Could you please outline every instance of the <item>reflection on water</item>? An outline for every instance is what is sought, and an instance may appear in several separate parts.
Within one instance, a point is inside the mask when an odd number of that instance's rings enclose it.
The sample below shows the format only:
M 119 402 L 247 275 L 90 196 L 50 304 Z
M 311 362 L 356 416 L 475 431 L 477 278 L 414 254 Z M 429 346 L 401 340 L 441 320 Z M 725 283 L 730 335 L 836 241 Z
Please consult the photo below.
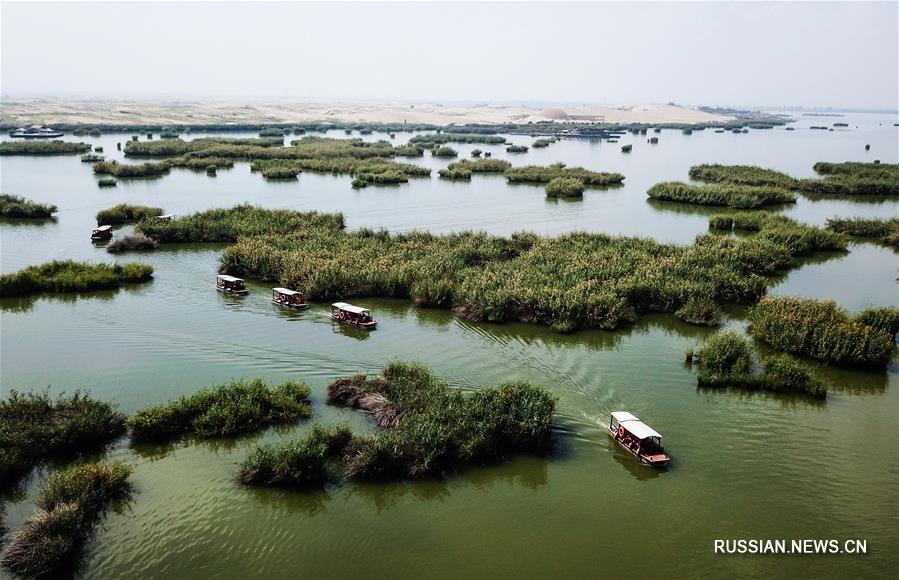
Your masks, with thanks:
M 587 190 L 580 201 L 548 200 L 541 185 L 508 186 L 502 176 L 474 176 L 470 183 L 418 178 L 400 187 L 352 190 L 349 177 L 304 172 L 292 183 L 266 182 L 241 162 L 214 177 L 178 168 L 156 180 L 120 180 L 118 188 L 98 189 L 90 168 L 74 157 L 0 157 L 2 190 L 60 207 L 56 219 L 37 224 L 0 220 L 0 272 L 54 259 L 146 262 L 156 269 L 153 282 L 108 292 L 0 300 L 1 390 L 87 387 L 96 398 L 115 401 L 125 413 L 237 378 L 305 381 L 312 387 L 313 420 L 222 441 L 182 439 L 163 445 L 115 443 L 105 456 L 134 464 L 135 500 L 127 514 L 111 513 L 97 533 L 82 573 L 86 577 L 292 576 L 337 577 L 453 576 L 576 577 L 603 575 L 659 576 L 736 575 L 743 577 L 885 575 L 894 568 L 896 496 L 899 389 L 899 363 L 875 372 L 811 364 L 831 389 L 825 401 L 794 395 L 700 389 L 682 354 L 716 330 L 687 324 L 669 315 L 646 315 L 613 331 L 585 330 L 563 335 L 534 325 L 469 322 L 441 309 L 415 308 L 409 300 L 361 299 L 380 324 L 374 332 L 333 323 L 323 302 L 299 313 L 272 305 L 270 285 L 249 281 L 246 298 L 220 294 L 213 288 L 223 245 L 169 245 L 147 254 L 111 255 L 87 239 L 97 210 L 125 202 L 157 206 L 176 214 L 239 203 L 344 212 L 349 227 L 383 227 L 392 231 L 481 229 L 503 235 L 525 229 L 548 235 L 579 230 L 652 237 L 664 242 L 687 243 L 708 230 L 707 215 L 724 210 L 648 201 L 644 191 L 658 181 L 683 180 L 694 163 L 744 163 L 770 167 L 808 178 L 819 160 L 869 160 L 865 142 L 883 159 L 896 159 L 896 128 L 878 126 L 876 116 L 855 115 L 857 130 L 813 135 L 810 131 L 752 131 L 745 135 L 662 131 L 659 146 L 646 145 L 644 136 L 624 136 L 621 144 L 634 143 L 631 156 L 603 144 L 565 140 L 511 159 L 502 146 L 458 145 L 461 158 L 477 147 L 519 165 L 559 162 L 625 174 L 623 187 Z M 303 436 L 313 424 L 347 423 L 360 434 L 375 430 L 367 415 L 325 404 L 328 382 L 358 371 L 373 373 L 394 357 L 424 362 L 453 387 L 471 390 L 513 379 L 544 385 L 558 398 L 553 450 L 546 457 L 514 456 L 497 465 L 465 467 L 444 480 L 378 484 L 332 481 L 320 489 L 301 491 L 248 488 L 236 482 L 236 468 L 255 445 Z M 816 253 L 774 279 L 770 293 L 832 299 L 854 312 L 870 306 L 897 305 L 896 253 L 888 248 L 854 241 L 846 253 Z M 724 561 L 711 555 L 711 541 L 721 537 L 818 537 L 823 530 L 871 541 L 867 558 Z M 603 429 L 611 410 L 630 410 L 661 431 L 675 464 L 666 472 L 653 471 L 613 444 Z M 898 201 L 800 198 L 777 213 L 817 225 L 834 216 L 895 216 Z M 7 526 L 14 531 L 34 513 L 33 501 L 54 465 L 37 470 L 3 498 Z M 746 307 L 727 306 L 725 328 L 744 329 Z M 85 139 L 122 161 L 114 145 L 128 134 Z M 438 170 L 449 161 L 426 156 L 413 162 Z M 509 136 L 512 143 L 530 145 L 529 136 Z

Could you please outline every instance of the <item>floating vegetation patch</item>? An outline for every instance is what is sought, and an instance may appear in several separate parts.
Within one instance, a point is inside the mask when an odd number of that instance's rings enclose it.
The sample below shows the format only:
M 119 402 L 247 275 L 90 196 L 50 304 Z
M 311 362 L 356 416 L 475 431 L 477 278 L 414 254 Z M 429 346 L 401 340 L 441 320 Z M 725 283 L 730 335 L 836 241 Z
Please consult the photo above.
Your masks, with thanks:
M 239 470 L 238 479 L 248 485 L 293 486 L 299 487 L 319 484 L 330 478 L 328 464 L 333 460 L 342 459 L 352 438 L 352 433 L 348 427 L 342 426 L 326 428 L 316 424 L 305 438 L 274 444 L 261 445 L 255 448 L 242 463 Z
M 520 145 L 509 145 L 506 149 L 506 153 L 526 153 L 529 149 L 529 147 Z
M 169 173 L 171 166 L 168 162 L 152 162 L 137 164 L 126 164 L 115 161 L 101 161 L 93 165 L 93 170 L 95 174 L 102 175 L 111 175 L 121 178 L 154 177 Z
M 189 434 L 201 437 L 222 437 L 258 431 L 271 425 L 291 423 L 311 416 L 310 389 L 306 384 L 289 381 L 271 388 L 261 378 L 247 381 L 235 381 L 227 384 L 201 390 L 168 403 L 139 410 L 128 419 L 132 441 L 166 441 Z
M 26 523 L 0 561 L 13 574 L 23 577 L 57 576 L 70 574 L 76 567 L 84 546 L 107 509 L 115 507 L 128 500 L 132 492 L 128 479 L 133 469 L 120 462 L 107 464 L 99 463 L 79 464 L 54 473 L 41 491 L 36 502 L 40 511 Z
M 548 183 L 557 177 L 563 177 L 579 179 L 586 185 L 599 185 L 597 186 L 620 184 L 624 179 L 623 175 L 616 173 L 607 173 L 588 170 L 581 167 L 567 167 L 563 162 L 547 166 L 541 166 L 533 165 L 509 168 L 504 174 L 510 183 Z
M 556 142 L 558 138 L 541 138 L 536 140 L 532 143 L 532 147 L 536 149 L 539 148 L 546 148 L 551 144 Z
M 240 205 L 227 209 L 214 209 L 170 220 L 146 220 L 138 223 L 134 229 L 162 243 L 211 242 L 235 242 L 238 237 L 263 234 L 301 234 L 304 230 L 338 231 L 344 227 L 344 219 L 342 213 L 328 214 L 313 212 L 300 212 L 292 210 L 272 210 L 246 205 Z
M 448 164 L 447 170 L 466 170 L 472 173 L 502 173 L 511 168 L 511 164 L 507 161 L 498 159 L 482 159 L 470 160 L 465 159 Z
M 805 356 L 831 363 L 850 365 L 883 367 L 888 363 L 896 345 L 894 337 L 883 328 L 884 324 L 878 321 L 882 319 L 890 320 L 888 326 L 892 329 L 894 312 L 889 316 L 868 314 L 858 317 L 851 316 L 834 302 L 788 297 L 762 299 L 749 313 L 749 332 L 756 338 L 770 345 L 778 351 Z M 868 326 L 873 320 L 877 326 Z
M 0 194 L 0 216 L 7 218 L 21 218 L 25 219 L 46 218 L 50 218 L 57 210 L 57 206 L 50 204 L 44 204 L 32 201 L 20 196 L 5 194 Z
M 114 178 L 106 176 L 108 177 L 103 177 L 99 179 L 97 183 L 99 187 L 117 187 L 117 180 Z
M 697 363 L 699 368 L 698 379 L 699 386 L 717 388 L 733 387 L 742 389 L 805 393 L 815 397 L 826 397 L 826 386 L 806 364 L 788 355 L 778 354 L 762 357 L 747 339 L 731 331 L 717 333 L 709 338 L 697 353 L 687 350 L 687 361 Z M 761 372 L 754 371 L 759 365 Z M 755 362 L 760 358 L 760 365 Z
M 435 145 L 431 151 L 433 156 L 438 157 L 457 157 L 458 155 L 457 151 L 450 147 L 445 145 L 441 146 Z
M 887 179 L 892 179 L 899 178 L 899 164 L 883 164 L 878 162 L 872 163 L 850 162 L 837 163 L 823 162 L 816 162 L 813 167 L 816 172 L 823 175 L 842 175 L 856 177 Z
M 125 433 L 125 416 L 115 410 L 111 404 L 95 400 L 80 392 L 51 398 L 47 392 L 23 393 L 12 390 L 7 398 L 0 401 L 0 482 L 10 484 L 27 473 L 36 463 L 53 458 L 72 457 L 85 452 L 96 451 Z
M 208 170 L 209 166 L 216 168 L 231 168 L 235 165 L 233 159 L 221 157 L 175 157 L 167 160 L 170 165 L 174 167 L 183 167 L 191 169 L 204 170 Z
M 795 185 L 796 180 L 790 176 L 781 172 L 756 166 L 736 165 L 703 164 L 690 167 L 689 177 L 695 180 L 736 184 L 754 186 L 773 186 L 789 189 Z
M 730 184 L 720 184 L 692 185 L 681 182 L 665 182 L 654 185 L 647 191 L 647 195 L 653 199 L 700 205 L 721 206 L 744 209 L 758 208 L 762 206 L 789 203 L 794 203 L 796 199 L 795 195 L 783 188 L 771 186 L 757 186 Z
M 117 288 L 124 284 L 148 281 L 152 278 L 153 266 L 139 263 L 109 264 L 98 264 L 68 260 L 50 262 L 36 266 L 30 266 L 16 272 L 0 276 L 0 297 L 22 296 L 46 292 L 68 293 Z
M 827 228 L 833 231 L 856 237 L 871 238 L 879 242 L 899 248 L 899 218 L 892 218 L 828 218 L 827 223 Z
M 107 244 L 106 249 L 108 253 L 118 253 L 132 251 L 149 251 L 158 248 L 158 242 L 140 233 L 126 235 Z
M 86 153 L 91 150 L 91 145 L 86 143 L 81 143 L 53 140 L 27 140 L 25 141 L 9 141 L 0 143 L 0 155 L 52 155 Z
M 792 255 L 805 255 L 821 251 L 844 251 L 848 245 L 848 238 L 842 233 L 800 223 L 784 216 L 773 215 L 763 212 L 746 212 L 731 214 L 718 214 L 709 219 L 710 228 L 716 230 L 737 230 L 759 232 L 757 237 L 784 248 Z
M 557 177 L 545 185 L 545 194 L 550 197 L 578 197 L 582 196 L 585 189 L 584 182 L 577 178 L 565 177 Z
M 96 215 L 97 225 L 115 225 L 129 222 L 138 221 L 163 215 L 164 212 L 162 208 L 123 203 L 100 211 Z

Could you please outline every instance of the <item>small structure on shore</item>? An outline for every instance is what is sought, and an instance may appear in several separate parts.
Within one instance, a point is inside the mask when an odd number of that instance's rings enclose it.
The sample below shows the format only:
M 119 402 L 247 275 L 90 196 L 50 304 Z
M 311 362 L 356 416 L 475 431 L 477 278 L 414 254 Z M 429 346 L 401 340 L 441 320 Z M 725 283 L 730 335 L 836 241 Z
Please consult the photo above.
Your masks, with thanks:
M 9 134 L 13 138 L 36 139 L 43 139 L 58 138 L 63 136 L 63 133 L 41 125 L 33 125 L 26 128 L 24 127 L 18 128 Z

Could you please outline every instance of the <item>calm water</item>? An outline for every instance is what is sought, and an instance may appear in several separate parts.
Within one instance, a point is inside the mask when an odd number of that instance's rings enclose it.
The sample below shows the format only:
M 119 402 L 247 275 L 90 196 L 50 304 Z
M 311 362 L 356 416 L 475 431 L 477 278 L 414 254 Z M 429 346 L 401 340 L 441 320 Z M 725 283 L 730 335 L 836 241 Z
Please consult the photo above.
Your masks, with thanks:
M 501 235 L 524 229 L 550 234 L 576 230 L 603 231 L 687 244 L 707 227 L 707 209 L 648 202 L 644 190 L 660 180 L 686 179 L 689 166 L 699 162 L 754 163 L 809 177 L 815 160 L 897 160 L 897 120 L 889 116 L 849 115 L 850 130 L 827 132 L 805 130 L 822 119 L 801 117 L 796 131 L 752 131 L 748 134 L 664 131 L 655 147 L 643 136 L 626 136 L 617 144 L 564 141 L 521 155 L 507 155 L 503 146 L 453 145 L 463 158 L 476 147 L 517 164 L 556 162 L 622 172 L 627 178 L 623 188 L 588 191 L 581 201 L 548 201 L 540 187 L 507 185 L 500 176 L 475 176 L 469 184 L 419 178 L 399 187 L 351 190 L 348 177 L 303 173 L 296 182 L 268 183 L 242 163 L 213 177 L 179 168 L 156 180 L 120 180 L 116 189 L 98 189 L 90 168 L 77 157 L 1 157 L 2 190 L 60 206 L 55 221 L 0 224 L 0 270 L 7 272 L 54 258 L 145 260 L 157 269 L 153 283 L 114 292 L 1 301 L 0 353 L 2 390 L 87 387 L 96 398 L 115 400 L 126 413 L 233 377 L 298 378 L 312 385 L 316 420 L 372 429 L 364 416 L 325 405 L 324 386 L 335 377 L 362 370 L 375 372 L 390 357 L 421 360 L 454 386 L 468 390 L 514 378 L 543 384 L 559 398 L 556 447 L 548 458 L 521 457 L 499 466 L 467 470 L 447 480 L 396 484 L 335 484 L 313 492 L 247 489 L 234 482 L 235 467 L 256 442 L 301 435 L 311 423 L 226 442 L 182 442 L 166 448 L 117 445 L 107 455 L 134 464 L 137 493 L 128 509 L 108 516 L 91 544 L 82 574 L 86 577 L 231 577 L 266 576 L 393 577 L 772 576 L 888 576 L 896 570 L 899 545 L 899 361 L 879 372 L 817 367 L 833 388 L 827 400 L 697 389 L 695 376 L 682 362 L 684 348 L 700 343 L 710 332 L 664 316 L 648 316 L 615 332 L 589 331 L 565 336 L 534 326 L 473 324 L 440 310 L 420 310 L 398 300 L 359 300 L 374 310 L 380 329 L 369 334 L 332 325 L 322 304 L 302 313 L 283 312 L 269 302 L 268 287 L 252 283 L 247 299 L 220 296 L 212 286 L 222 246 L 185 246 L 114 258 L 88 241 L 95 211 L 123 201 L 155 205 L 177 214 L 238 203 L 344 212 L 349 227 L 384 227 L 393 231 L 481 229 Z M 781 277 L 771 292 L 835 300 L 850 310 L 897 304 L 896 253 L 873 244 L 852 244 L 848 253 L 814 256 Z M 867 556 L 715 556 L 714 538 L 867 538 Z M 630 409 L 662 432 L 674 462 L 666 472 L 650 471 L 613 446 L 603 430 L 608 412 Z M 899 211 L 897 201 L 800 200 L 783 213 L 819 225 L 829 216 L 891 216 Z M 34 513 L 33 498 L 50 470 L 42 469 L 5 503 L 7 524 L 13 530 Z M 129 135 L 81 139 L 105 147 L 107 157 L 121 158 L 114 145 Z M 728 326 L 743 329 L 742 309 L 732 308 Z M 426 157 L 411 161 L 439 169 L 448 162 Z M 529 136 L 511 136 L 515 143 L 530 144 Z M 625 143 L 635 144 L 630 156 L 619 151 Z

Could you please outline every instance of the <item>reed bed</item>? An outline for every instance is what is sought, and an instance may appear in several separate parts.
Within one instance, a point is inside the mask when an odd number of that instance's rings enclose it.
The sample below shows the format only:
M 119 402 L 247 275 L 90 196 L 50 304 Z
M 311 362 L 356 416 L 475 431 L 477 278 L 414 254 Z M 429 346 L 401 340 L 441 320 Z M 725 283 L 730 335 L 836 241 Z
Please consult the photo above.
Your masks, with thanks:
M 20 196 L 5 194 L 0 194 L 0 216 L 7 218 L 21 218 L 25 219 L 50 218 L 57 210 L 57 206 L 50 204 L 44 204 L 32 201 Z
M 0 143 L 0 155 L 52 155 L 86 153 L 91 150 L 91 145 L 86 143 L 81 143 L 53 140 L 30 140 L 28 141 L 9 141 Z
M 174 401 L 142 409 L 127 419 L 133 441 L 165 441 L 189 434 L 201 437 L 223 437 L 262 430 L 270 425 L 292 423 L 311 416 L 310 389 L 306 384 L 290 381 L 271 388 L 261 378 L 247 381 L 234 381 L 227 384 L 201 390 L 191 395 L 185 395 Z
M 444 145 L 448 143 L 467 144 L 506 144 L 506 138 L 498 135 L 480 134 L 440 133 L 438 134 L 414 135 L 408 142 L 409 145 L 416 145 L 430 149 L 435 146 Z
M 899 196 L 899 177 L 882 178 L 878 177 L 865 177 L 849 175 L 834 175 L 819 179 L 803 179 L 797 180 L 795 188 L 806 193 L 819 195 L 874 196 L 892 197 Z
M 36 266 L 30 266 L 16 272 L 0 276 L 0 297 L 22 296 L 46 292 L 68 293 L 117 288 L 124 284 L 148 281 L 152 278 L 153 268 L 149 265 L 138 263 L 112 264 L 98 264 L 68 260 L 50 262 Z
M 287 441 L 277 444 L 260 445 L 253 450 L 241 464 L 238 474 L 238 480 L 249 485 L 284 486 L 306 486 L 321 483 L 329 479 L 328 463 L 332 460 L 342 458 L 352 438 L 352 432 L 345 426 L 326 428 L 316 424 L 305 438 Z
M 751 309 L 749 316 L 750 323 L 749 330 L 754 337 L 770 345 L 778 351 L 805 356 L 831 363 L 850 365 L 883 367 L 889 362 L 896 344 L 893 336 L 881 327 L 868 326 L 865 322 L 873 319 L 870 313 L 863 318 L 852 317 L 834 302 L 789 297 L 765 298 Z
M 757 208 L 762 206 L 789 203 L 795 203 L 796 199 L 795 195 L 783 188 L 771 186 L 755 186 L 728 184 L 692 185 L 680 182 L 663 182 L 653 186 L 646 192 L 650 198 L 667 201 L 713 206 L 720 206 L 743 209 Z
M 458 157 L 458 152 L 451 147 L 444 145 L 441 146 L 435 145 L 431 150 L 433 157 Z
M 168 163 L 175 167 L 181 167 L 200 170 L 208 170 L 209 166 L 216 168 L 231 168 L 235 165 L 232 159 L 221 157 L 204 157 L 200 158 L 194 157 L 187 157 L 181 156 L 168 159 Z
M 81 392 L 51 398 L 47 392 L 22 393 L 12 390 L 7 398 L 0 401 L 0 481 L 1 489 L 24 475 L 36 464 L 46 459 L 68 457 L 99 449 L 125 433 L 125 417 L 110 404 L 92 399 Z
M 827 389 L 825 384 L 818 378 L 806 364 L 786 354 L 778 354 L 761 357 L 750 341 L 732 331 L 716 333 L 706 341 L 695 356 L 688 350 L 688 361 L 698 362 L 699 372 L 697 376 L 698 384 L 703 387 L 723 388 L 730 387 L 752 390 L 761 390 L 785 392 L 797 392 L 820 398 L 826 397 Z M 760 366 L 761 373 L 755 370 Z
M 328 400 L 332 403 L 369 411 L 381 430 L 371 437 L 354 437 L 347 447 L 345 475 L 352 479 L 413 479 L 428 476 L 443 476 L 462 465 L 498 461 L 511 453 L 522 452 L 540 453 L 547 449 L 551 434 L 550 430 L 555 409 L 555 399 L 544 389 L 525 383 L 505 383 L 497 387 L 483 388 L 467 396 L 451 388 L 421 365 L 395 361 L 389 363 L 378 377 L 370 378 L 360 375 L 338 380 L 328 386 Z
M 899 164 L 866 163 L 854 162 L 830 163 L 832 162 L 816 162 L 813 167 L 816 172 L 823 175 L 842 175 L 856 177 L 883 179 L 892 179 L 899 178 Z
M 592 185 L 599 186 L 619 184 L 624 180 L 624 176 L 617 173 L 594 172 L 580 167 L 566 167 L 564 163 L 558 163 L 548 166 L 540 166 L 534 165 L 510 168 L 504 173 L 509 183 L 548 183 L 556 178 L 563 177 L 579 179 L 586 185 Z
M 162 208 L 123 203 L 100 211 L 96 215 L 97 225 L 113 225 L 142 220 L 157 217 L 165 213 Z
M 828 218 L 827 223 L 827 228 L 833 231 L 856 237 L 871 238 L 888 245 L 899 247 L 899 218 Z
M 102 177 L 97 182 L 99 187 L 117 187 L 117 179 L 110 177 Z
M 660 244 L 652 240 L 580 233 L 547 238 L 524 232 L 505 238 L 472 232 L 438 235 L 422 232 L 395 234 L 365 229 L 353 232 L 311 227 L 301 232 L 265 233 L 262 227 L 254 229 L 264 235 L 242 236 L 222 253 L 222 271 L 274 282 L 286 287 L 303 287 L 311 300 L 368 296 L 410 298 L 418 305 L 451 308 L 461 317 L 495 322 L 520 321 L 551 326 L 560 331 L 594 327 L 610 329 L 647 312 L 679 313 L 690 322 L 714 319 L 717 307 L 727 303 L 753 304 L 765 293 L 770 275 L 791 265 L 793 255 L 821 249 L 845 248 L 845 236 L 788 220 L 771 222 L 764 231 L 745 240 L 711 234 L 699 236 L 691 246 Z
M 535 140 L 532 144 L 532 148 L 545 148 L 558 140 L 555 138 L 541 138 Z
M 584 182 L 577 178 L 561 177 L 557 177 L 545 185 L 545 194 L 550 197 L 579 197 L 583 195 L 585 188 Z
M 420 146 L 414 145 L 407 145 L 405 146 L 399 146 L 394 148 L 393 152 L 395 156 L 404 157 L 422 157 L 424 154 L 424 148 Z
M 26 523 L 0 561 L 10 572 L 21 577 L 32 577 L 70 575 L 77 566 L 84 546 L 106 511 L 128 500 L 133 490 L 128 481 L 132 468 L 120 462 L 107 464 L 99 463 L 79 464 L 54 473 L 41 491 L 36 503 L 40 511 Z
M 506 152 L 515 154 L 520 153 L 525 153 L 529 151 L 529 147 L 520 145 L 510 145 L 506 148 Z
M 166 139 L 158 141 L 142 141 L 133 140 L 126 142 L 124 151 L 126 156 L 133 157 L 181 157 L 199 151 L 203 151 L 215 147 L 239 146 L 248 147 L 279 147 L 283 145 L 283 138 L 201 138 L 188 141 L 178 139 Z
M 264 234 L 283 235 L 291 234 L 298 235 L 307 230 L 318 230 L 324 232 L 336 232 L 344 228 L 344 219 L 342 213 L 328 214 L 313 212 L 300 212 L 292 210 L 270 210 L 248 205 L 241 205 L 226 209 L 214 209 L 167 221 L 157 220 L 146 220 L 138 223 L 135 230 L 162 243 L 213 242 L 235 242 L 239 237 Z
M 877 307 L 864 310 L 857 314 L 854 319 L 863 325 L 886 332 L 889 336 L 894 337 L 899 333 L 899 308 L 893 307 Z
M 791 189 L 795 184 L 796 180 L 790 176 L 781 172 L 756 166 L 736 165 L 703 164 L 690 167 L 689 174 L 691 179 L 710 182 L 735 184 L 753 186 L 769 186 Z
M 107 252 L 112 253 L 119 253 L 133 251 L 150 251 L 156 249 L 159 244 L 154 240 L 140 233 L 135 233 L 115 240 L 109 243 L 106 247 Z
M 463 159 L 463 160 L 452 162 L 447 167 L 448 170 L 453 170 L 462 169 L 467 170 L 472 173 L 502 173 L 509 169 L 512 165 L 508 161 L 497 159 L 483 159 L 471 160 Z
M 160 176 L 169 172 L 171 165 L 167 162 L 152 162 L 137 164 L 121 164 L 116 161 L 102 161 L 94 164 L 93 169 L 94 173 L 100 175 L 112 175 L 119 178 L 155 177 Z
M 709 219 L 710 228 L 717 230 L 739 230 L 757 232 L 759 238 L 784 248 L 792 255 L 797 256 L 823 251 L 845 251 L 848 245 L 848 237 L 841 233 L 800 223 L 784 216 L 772 215 L 765 212 L 746 212 L 733 214 L 718 214 Z
M 441 169 L 437 172 L 440 178 L 452 180 L 470 180 L 472 175 L 471 169 L 463 166 L 457 166 L 455 167 L 448 167 L 444 169 Z
M 103 155 L 96 153 L 89 153 L 81 156 L 80 160 L 84 163 L 93 163 L 106 160 Z

